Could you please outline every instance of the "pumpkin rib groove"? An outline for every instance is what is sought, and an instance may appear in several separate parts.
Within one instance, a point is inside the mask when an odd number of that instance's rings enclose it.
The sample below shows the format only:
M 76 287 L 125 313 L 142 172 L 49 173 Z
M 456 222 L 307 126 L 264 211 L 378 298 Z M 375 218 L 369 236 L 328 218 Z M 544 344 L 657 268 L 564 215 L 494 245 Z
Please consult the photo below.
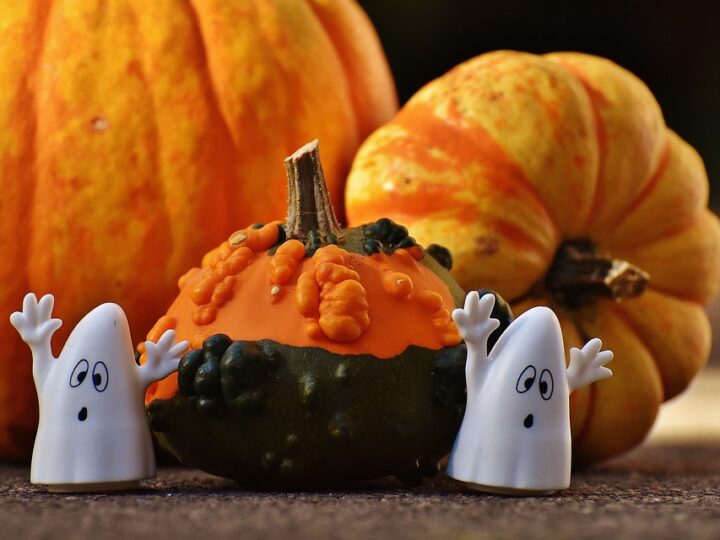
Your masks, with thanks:
M 578 79 L 587 93 L 595 120 L 596 131 L 598 139 L 599 161 L 597 182 L 591 210 L 585 223 L 587 229 L 597 231 L 596 221 L 609 202 L 606 197 L 613 191 L 613 185 L 606 185 L 607 181 L 606 173 L 608 166 L 607 161 L 611 151 L 610 139 L 602 110 L 607 106 L 608 100 L 603 93 L 602 88 L 583 68 L 555 55 L 551 52 L 549 60 L 561 65 Z M 661 117 L 662 131 L 662 147 L 653 158 L 648 161 L 648 170 L 636 175 L 645 184 L 651 180 L 660 166 L 667 143 L 667 127 Z M 605 224 L 615 223 L 618 219 L 622 219 L 626 214 L 629 205 L 615 205 L 613 213 L 600 216 Z M 650 99 L 654 99 L 649 90 L 645 87 Z M 637 196 L 626 197 L 634 202 Z M 613 143 L 612 148 L 618 147 L 618 143 Z M 652 136 L 654 141 L 654 133 L 647 133 Z M 647 187 L 643 186 L 640 193 Z M 642 86 L 642 81 L 636 80 Z
M 199 12 L 194 0 L 188 0 L 187 4 L 188 8 L 187 10 L 195 28 L 198 38 L 198 45 L 204 60 L 205 69 L 201 71 L 203 81 L 207 89 L 207 95 L 209 99 L 210 109 L 213 116 L 221 121 L 221 131 L 228 138 L 231 143 L 227 146 L 232 149 L 234 157 L 236 148 L 228 121 L 224 114 L 219 101 L 217 89 L 212 73 L 212 65 L 207 51 L 206 38 L 200 18 Z
M 601 181 L 604 177 L 606 165 L 607 147 L 607 134 L 599 109 L 599 103 L 598 90 L 590 86 L 581 70 L 561 60 L 556 59 L 552 60 L 568 71 L 570 75 L 576 77 L 579 82 L 586 93 L 591 107 L 594 121 L 595 137 L 598 148 L 598 159 L 597 176 L 594 183 L 594 189 L 592 197 L 592 203 L 584 222 L 586 226 L 594 220 L 601 206 L 602 200 L 601 194 L 604 188 Z
M 648 284 L 648 288 L 654 291 L 674 298 L 680 300 L 698 305 L 704 307 L 706 303 L 703 299 L 686 295 L 678 294 L 678 291 L 673 290 L 660 286 L 652 284 L 652 281 L 649 281 Z
M 331 3 L 315 0 L 308 0 L 311 8 L 330 39 L 338 56 L 348 82 L 348 90 L 356 121 L 358 143 L 362 142 L 380 124 L 387 122 L 396 114 L 398 107 L 397 94 L 389 67 L 369 64 L 360 53 L 358 43 L 363 43 L 363 50 L 374 49 L 379 54 L 384 54 L 382 44 L 376 35 L 367 33 L 366 28 L 372 23 L 363 8 L 353 1 L 342 0 Z M 386 102 L 378 98 L 383 95 L 391 95 L 394 99 Z M 358 83 L 370 78 L 377 82 L 372 85 Z
M 15 187 L 8 191 L 17 196 L 13 201 L 12 216 L 18 220 L 3 227 L 3 248 L 9 240 L 13 248 L 3 250 L 4 259 L 0 273 L 3 281 L 1 298 L 19 306 L 26 291 L 31 290 L 29 284 L 28 269 L 32 264 L 32 247 L 18 231 L 30 231 L 29 223 L 33 223 L 38 165 L 38 123 L 37 104 L 39 100 L 35 81 L 47 40 L 48 23 L 54 2 L 34 2 L 28 10 L 32 12 L 28 26 L 34 30 L 27 33 L 27 39 L 22 42 L 20 51 L 29 50 L 28 63 L 22 73 L 10 102 L 12 109 L 9 120 L 15 117 L 22 119 L 22 129 L 16 130 L 22 150 L 16 157 L 10 155 L 10 169 L 14 174 L 0 180 L 15 183 Z M 33 386 L 29 355 L 26 347 L 21 348 L 20 341 L 4 340 L 0 365 L 3 375 L 0 380 L 0 457 L 15 460 L 25 459 L 30 453 L 35 435 L 34 425 L 38 419 L 37 400 L 34 391 L 24 391 Z M 7 173 L 6 156 L 2 155 L 2 170 Z M 10 323 L 6 320 L 4 329 L 10 330 Z M 27 168 L 18 167 L 22 163 L 27 164 Z
M 591 420 L 595 411 L 597 400 L 597 392 L 595 384 L 592 384 L 588 390 L 589 396 L 587 402 L 586 412 L 583 424 L 577 434 L 573 439 L 573 445 L 580 446 L 587 437 L 591 429 Z
M 31 167 L 29 176 L 34 180 L 27 185 L 28 192 L 26 202 L 30 223 L 35 222 L 37 185 L 36 180 L 39 176 L 38 150 L 39 146 L 38 138 L 39 134 L 39 102 L 38 91 L 29 89 L 30 97 L 28 101 L 30 108 L 27 114 L 31 132 L 29 149 Z M 32 63 L 28 68 L 28 83 L 37 78 L 38 71 L 43 61 L 43 56 L 46 49 L 48 28 L 55 1 L 51 0 L 47 2 L 38 2 L 40 16 L 38 20 L 38 31 L 36 35 L 39 41 Z M 25 276 L 26 290 L 35 289 L 34 285 L 30 283 L 31 267 L 33 263 L 32 251 L 33 237 L 31 232 L 28 242 L 19 242 L 21 254 L 21 261 L 24 261 L 22 274 Z M 28 84 L 28 89 L 36 85 Z M 40 216 L 40 219 L 46 219 L 47 216 Z
M 619 303 L 614 306 L 614 310 L 620 313 L 625 322 L 648 340 L 648 325 L 645 318 L 637 315 L 642 311 L 652 311 L 656 316 L 664 311 L 671 312 L 675 310 L 675 306 L 670 306 L 665 302 L 681 303 L 695 311 L 703 314 L 703 321 L 693 319 L 693 314 L 687 312 L 683 315 L 693 321 L 691 326 L 663 326 L 664 331 L 659 343 L 654 343 L 653 359 L 660 373 L 664 392 L 663 401 L 668 401 L 684 391 L 697 373 L 703 369 L 709 356 L 711 336 L 710 323 L 704 315 L 704 308 L 701 304 L 685 301 L 674 296 L 647 290 L 643 295 L 650 303 L 641 307 Z M 681 348 L 682 352 L 674 351 L 674 355 L 668 355 L 667 350 L 673 351 L 673 347 Z M 684 357 L 679 361 L 674 361 L 673 357 Z M 690 327 L 694 329 L 688 333 Z
M 163 179 L 162 162 L 160 158 L 162 154 L 162 136 L 158 127 L 158 118 L 156 97 L 154 94 L 148 75 L 149 71 L 146 66 L 147 58 L 146 54 L 140 55 L 140 68 L 136 71 L 137 76 L 141 81 L 147 96 L 147 100 L 152 120 L 147 124 L 151 127 L 150 131 L 152 139 L 152 150 L 149 154 L 150 158 L 150 166 L 154 177 Z M 140 18 L 137 11 L 137 7 L 132 4 L 128 4 L 132 19 L 132 24 L 128 25 L 135 30 L 135 34 L 140 50 L 146 51 L 144 36 L 139 24 Z M 164 219 L 162 220 L 169 222 L 169 217 L 167 214 L 167 189 L 164 181 L 161 181 Z M 171 236 L 165 240 L 171 240 Z
M 554 257 L 554 253 L 557 248 L 559 236 L 555 235 L 553 243 L 553 249 L 549 250 L 545 249 L 545 245 L 534 236 L 528 234 L 519 227 L 514 224 L 510 221 L 499 217 L 494 219 L 490 219 L 486 218 L 486 221 L 515 247 L 528 251 L 534 251 L 549 265 Z
M 28 83 L 34 80 L 41 64 L 47 41 L 47 33 L 52 11 L 55 4 L 55 0 L 50 0 L 46 2 L 38 2 L 39 10 L 38 31 L 35 35 L 39 41 L 32 62 L 27 71 Z M 26 114 L 30 128 L 29 147 L 31 168 L 29 176 L 34 179 L 38 177 L 38 150 L 38 104 L 39 100 L 37 90 L 31 88 L 35 85 L 27 84 L 29 96 L 27 102 L 30 107 Z M 23 274 L 26 283 L 30 281 L 28 277 L 32 259 L 28 254 L 32 250 L 28 242 L 18 242 L 21 253 L 21 260 L 25 261 Z M 29 214 L 34 222 L 35 197 L 37 185 L 34 181 L 27 186 L 28 192 L 26 202 Z
M 594 411 L 597 401 L 597 396 L 596 383 L 592 383 L 588 389 L 589 395 L 583 424 L 577 434 L 573 439 L 573 445 L 578 446 L 582 443 L 587 436 L 591 428 L 591 421 L 594 415 Z M 584 330 L 581 325 L 574 321 L 573 324 L 578 334 L 586 344 L 591 338 Z
M 275 73 L 282 81 L 282 85 L 289 88 L 297 86 L 297 82 L 293 78 L 289 69 L 283 63 L 277 52 L 277 48 L 268 33 L 267 29 L 263 28 L 264 17 L 259 14 L 264 10 L 270 10 L 279 11 L 277 7 L 254 0 L 247 3 L 252 9 L 259 24 L 258 29 L 258 35 L 264 44 L 264 49 L 270 53 L 265 57 L 273 64 Z M 276 146 L 283 148 L 291 148 L 296 145 L 296 135 L 300 130 L 292 110 L 288 110 L 288 103 L 276 103 L 277 107 L 285 111 L 284 119 L 287 129 L 279 131 L 283 139 L 272 141 Z M 321 31 L 331 45 L 330 49 L 336 60 L 338 66 L 342 66 L 336 51 L 332 50 L 334 43 L 325 34 L 324 28 L 309 5 L 304 2 L 300 2 L 301 8 L 307 10 L 308 17 L 317 25 L 317 29 Z M 345 96 L 350 104 L 350 97 L 346 91 Z M 272 219 L 280 219 L 282 215 L 275 215 Z M 243 141 L 236 141 L 237 146 L 241 145 Z M 356 139 L 353 145 L 359 144 Z M 346 75 L 343 69 L 342 74 Z
M 640 443 L 647 435 L 651 429 L 660 406 L 664 401 L 665 390 L 661 372 L 656 363 L 651 349 L 641 335 L 621 317 L 615 317 L 617 310 L 613 301 L 609 300 L 598 301 L 597 309 L 598 313 L 601 309 L 606 311 L 605 319 L 614 321 L 618 321 L 623 331 L 616 336 L 626 335 L 632 338 L 638 349 L 643 352 L 647 362 L 640 361 L 644 366 L 643 370 L 657 385 L 657 404 L 649 409 L 650 411 L 644 430 L 638 430 L 633 427 L 633 435 L 631 447 Z M 578 463 L 583 464 L 591 463 L 617 455 L 617 451 L 609 453 L 601 447 L 583 448 L 589 438 L 593 445 L 597 444 L 599 432 L 594 431 L 598 428 L 596 422 L 598 416 L 603 417 L 602 413 L 590 410 L 586 416 L 590 425 L 582 446 L 576 438 L 573 447 L 579 450 Z M 617 372 L 638 367 L 637 361 L 644 356 L 620 356 L 616 354 L 614 361 L 628 364 L 622 366 L 618 365 L 615 370 L 611 361 L 609 367 L 614 373 L 612 381 L 598 381 L 591 385 L 592 391 L 600 393 L 602 385 L 619 381 Z M 635 421 L 635 417 L 619 417 L 613 414 L 613 425 Z M 603 405 L 599 397 L 607 397 L 607 392 L 603 391 L 600 395 L 593 398 L 593 406 L 602 411 Z M 583 320 L 577 320 L 577 324 L 580 335 L 586 340 L 590 334 L 583 329 Z M 644 398 L 643 392 L 639 391 L 637 398 Z M 597 454 L 589 459 L 588 452 Z M 607 344 L 603 338 L 603 343 L 613 348 L 612 343 Z M 640 390 L 649 390 L 644 385 Z M 635 399 L 635 393 L 629 394 Z
M 411 107 L 406 107 L 401 110 L 394 121 L 422 140 L 430 147 L 437 146 L 438 141 L 451 141 L 451 146 L 440 150 L 446 151 L 461 163 L 463 162 L 458 156 L 452 155 L 452 150 L 461 142 L 469 141 L 471 146 L 477 151 L 472 154 L 478 156 L 486 155 L 490 153 L 479 141 L 463 132 L 462 128 L 444 117 L 438 117 L 427 105 L 416 103 Z M 478 125 L 475 129 L 481 130 L 487 138 L 486 142 L 493 146 L 492 150 L 496 150 L 505 160 L 504 165 L 512 170 L 513 174 L 502 176 L 510 182 L 524 190 L 536 204 L 536 207 L 542 211 L 542 217 L 550 224 L 556 244 L 561 236 L 559 227 L 539 193 L 523 172 L 495 139 L 491 137 L 485 129 Z M 484 160 L 490 162 L 497 161 L 497 157 L 493 156 L 490 160 Z M 443 136 L 437 136 L 437 131 L 444 131 Z M 423 125 L 423 130 L 417 127 Z
M 664 173 L 669 165 L 671 152 L 669 138 L 666 131 L 664 147 L 656 169 L 643 189 L 638 195 L 625 209 L 620 215 L 615 225 L 618 228 L 652 195 L 657 188 Z
M 356 119 L 360 118 L 361 112 L 357 97 L 350 87 L 348 82 L 354 79 L 351 74 L 351 70 L 348 65 L 348 61 L 341 52 L 343 49 L 339 42 L 328 29 L 329 22 L 324 18 L 315 4 L 311 1 L 307 1 L 306 4 L 313 14 L 317 21 L 323 33 L 331 44 L 333 53 L 336 57 L 344 75 L 343 82 L 345 82 L 343 90 L 347 95 L 353 111 L 353 117 Z M 363 139 L 361 127 L 357 121 L 354 127 L 356 141 L 360 143 Z M 336 87 L 336 91 L 341 90 Z
M 198 70 L 200 81 L 208 109 L 209 120 L 212 136 L 218 138 L 217 144 L 227 153 L 225 156 L 228 162 L 236 162 L 237 147 L 234 143 L 228 121 L 220 105 L 212 72 L 212 68 L 208 52 L 206 39 L 198 10 L 194 0 L 188 0 L 184 9 L 188 16 L 192 26 L 196 44 L 205 69 Z M 170 219 L 170 235 L 173 247 L 182 231 L 177 221 Z M 232 184 L 237 184 L 236 170 L 233 166 L 223 167 L 223 173 L 228 176 L 223 180 Z M 169 192 L 175 189 L 175 179 L 171 177 L 162 177 L 162 182 L 166 199 Z M 178 266 L 172 258 L 167 267 L 170 272 Z M 180 257 L 185 255 L 178 250 L 170 251 Z M 163 207 L 168 214 L 171 206 L 167 205 Z M 178 275 L 172 275 L 170 280 L 175 280 Z
M 681 234 L 687 230 L 697 225 L 698 222 L 703 218 L 703 214 L 698 214 L 693 220 L 663 232 L 651 240 L 644 239 L 634 242 L 623 242 L 620 250 L 624 253 L 628 252 L 632 253 L 635 248 L 660 242 Z
M 665 231 L 650 240 L 644 239 L 633 242 L 630 241 L 621 243 L 620 249 L 625 253 L 630 251 L 634 248 L 643 245 L 650 245 L 667 240 L 675 236 L 677 236 L 692 228 L 697 226 L 698 222 L 704 217 L 704 214 L 698 214 L 693 220 L 673 228 Z M 613 250 L 618 251 L 617 245 Z M 602 242 L 598 244 L 602 246 Z
M 628 318 L 624 312 L 612 303 L 608 301 L 607 305 L 607 309 L 612 312 L 613 316 L 624 323 L 625 326 L 629 331 L 647 351 L 649 356 L 653 360 L 652 364 L 660 380 L 663 393 L 663 397 L 662 401 L 666 402 L 666 389 L 668 386 L 663 372 L 658 366 L 653 353 L 652 345 L 645 338 L 637 329 L 633 323 Z

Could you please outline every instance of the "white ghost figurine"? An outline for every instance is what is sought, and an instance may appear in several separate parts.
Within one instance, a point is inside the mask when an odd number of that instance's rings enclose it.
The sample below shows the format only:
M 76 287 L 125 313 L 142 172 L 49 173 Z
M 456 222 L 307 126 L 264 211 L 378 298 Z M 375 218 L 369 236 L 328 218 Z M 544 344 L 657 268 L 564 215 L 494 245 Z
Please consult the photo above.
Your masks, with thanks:
M 185 341 L 173 345 L 175 332 L 167 330 L 156 343 L 146 341 L 146 362 L 141 366 L 136 365 L 128 322 L 122 309 L 117 304 L 107 303 L 94 309 L 80 321 L 70 335 L 59 357 L 53 358 L 50 342 L 52 335 L 62 324 L 61 320 L 50 318 L 55 298 L 47 294 L 38 302 L 36 296 L 31 293 L 24 296 L 23 311 L 12 313 L 10 321 L 31 349 L 33 358 L 33 375 L 38 396 L 40 414 L 31 467 L 31 483 L 47 484 L 50 491 L 89 491 L 131 488 L 137 486 L 140 480 L 155 477 L 155 459 L 143 402 L 146 389 L 151 383 L 164 377 L 176 370 L 180 355 L 189 345 Z
M 545 307 L 532 308 L 514 320 L 497 341 L 489 355 L 487 351 L 487 339 L 500 323 L 490 317 L 495 300 L 493 295 L 487 294 L 480 298 L 476 291 L 467 295 L 463 309 L 456 309 L 452 315 L 467 346 L 466 380 L 467 384 L 467 404 L 464 418 L 450 455 L 447 471 L 448 475 L 477 489 L 493 493 L 524 495 L 547 494 L 570 487 L 571 449 L 569 394 L 574 390 L 596 381 L 610 377 L 613 373 L 604 366 L 614 357 L 611 351 L 600 351 L 602 344 L 597 338 L 591 340 L 581 350 L 573 348 L 570 353 L 570 365 L 566 367 L 560 324 L 552 310 Z

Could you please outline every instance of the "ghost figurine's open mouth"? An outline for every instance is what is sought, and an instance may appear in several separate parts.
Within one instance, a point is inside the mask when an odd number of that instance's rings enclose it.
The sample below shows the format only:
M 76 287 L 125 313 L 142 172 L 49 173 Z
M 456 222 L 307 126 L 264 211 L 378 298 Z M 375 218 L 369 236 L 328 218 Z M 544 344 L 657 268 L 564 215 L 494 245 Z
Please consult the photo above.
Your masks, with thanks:
M 528 429 L 532 427 L 534 422 L 534 418 L 533 414 L 528 414 L 525 418 L 523 422 L 524 427 Z
M 87 418 L 88 414 L 87 409 L 86 407 L 82 407 L 78 414 L 78 420 L 81 421 L 85 421 Z

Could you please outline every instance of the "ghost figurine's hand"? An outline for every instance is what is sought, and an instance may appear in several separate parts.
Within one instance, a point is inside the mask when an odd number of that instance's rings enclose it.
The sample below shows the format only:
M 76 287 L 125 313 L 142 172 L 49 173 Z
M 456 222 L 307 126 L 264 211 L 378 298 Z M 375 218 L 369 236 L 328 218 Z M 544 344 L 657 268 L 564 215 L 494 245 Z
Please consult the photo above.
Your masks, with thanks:
M 567 372 L 567 379 L 570 392 L 587 385 L 600 380 L 606 379 L 612 376 L 612 371 L 604 366 L 613 359 L 613 354 L 610 350 L 600 351 L 602 344 L 601 339 L 595 338 L 587 343 L 582 349 L 572 348 L 570 352 L 570 362 Z
M 166 330 L 157 342 L 147 341 L 145 343 L 146 362 L 138 368 L 141 374 L 142 380 L 146 387 L 152 383 L 165 377 L 176 370 L 179 362 L 180 356 L 189 346 L 189 341 L 184 341 L 174 344 L 176 334 L 174 330 Z
M 62 324 L 62 320 L 50 318 L 54 304 L 54 297 L 50 294 L 44 295 L 38 303 L 36 295 L 29 292 L 24 298 L 22 312 L 15 312 L 11 314 L 10 321 L 22 338 L 30 347 L 33 359 L 33 376 L 37 385 L 41 387 L 54 360 L 50 344 L 52 335 Z
M 480 298 L 477 291 L 472 291 L 466 296 L 464 308 L 455 309 L 451 315 L 457 325 L 461 336 L 465 341 L 467 348 L 467 358 L 465 370 L 468 395 L 474 394 L 485 367 L 488 363 L 487 342 L 491 333 L 500 325 L 499 321 L 490 317 L 495 301 L 494 295 L 487 294 Z
M 494 295 L 490 294 L 485 294 L 481 299 L 477 291 L 472 291 L 466 296 L 464 308 L 455 309 L 452 314 L 453 319 L 459 328 L 460 334 L 466 343 L 469 349 L 476 349 L 480 351 L 487 351 L 487 341 L 490 335 L 501 324 L 498 320 L 490 317 L 495 301 Z
M 62 324 L 61 319 L 52 319 L 51 315 L 54 304 L 54 297 L 50 294 L 45 295 L 38 301 L 34 293 L 28 293 L 24 298 L 22 312 L 15 312 L 11 314 L 10 319 L 11 324 L 15 327 L 23 340 L 32 347 L 41 347 L 46 344 L 49 346 L 50 340 L 53 334 Z

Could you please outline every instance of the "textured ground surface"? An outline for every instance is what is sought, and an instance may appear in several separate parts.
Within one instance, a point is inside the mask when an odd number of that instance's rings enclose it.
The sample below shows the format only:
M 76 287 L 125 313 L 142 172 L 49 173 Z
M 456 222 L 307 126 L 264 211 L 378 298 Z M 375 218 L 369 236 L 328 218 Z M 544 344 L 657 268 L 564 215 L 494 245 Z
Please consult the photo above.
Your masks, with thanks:
M 28 468 L 0 465 L 0 539 L 91 539 L 118 538 L 190 539 L 223 537 L 317 539 L 326 538 L 461 539 L 484 538 L 675 538 L 720 539 L 720 444 L 668 445 L 650 444 L 604 466 L 575 474 L 571 488 L 557 496 L 537 498 L 507 498 L 475 494 L 444 478 L 408 490 L 391 480 L 326 492 L 264 493 L 243 491 L 234 484 L 196 471 L 173 468 L 160 469 L 157 480 L 145 484 L 144 491 L 110 495 L 54 495 L 28 483 Z

